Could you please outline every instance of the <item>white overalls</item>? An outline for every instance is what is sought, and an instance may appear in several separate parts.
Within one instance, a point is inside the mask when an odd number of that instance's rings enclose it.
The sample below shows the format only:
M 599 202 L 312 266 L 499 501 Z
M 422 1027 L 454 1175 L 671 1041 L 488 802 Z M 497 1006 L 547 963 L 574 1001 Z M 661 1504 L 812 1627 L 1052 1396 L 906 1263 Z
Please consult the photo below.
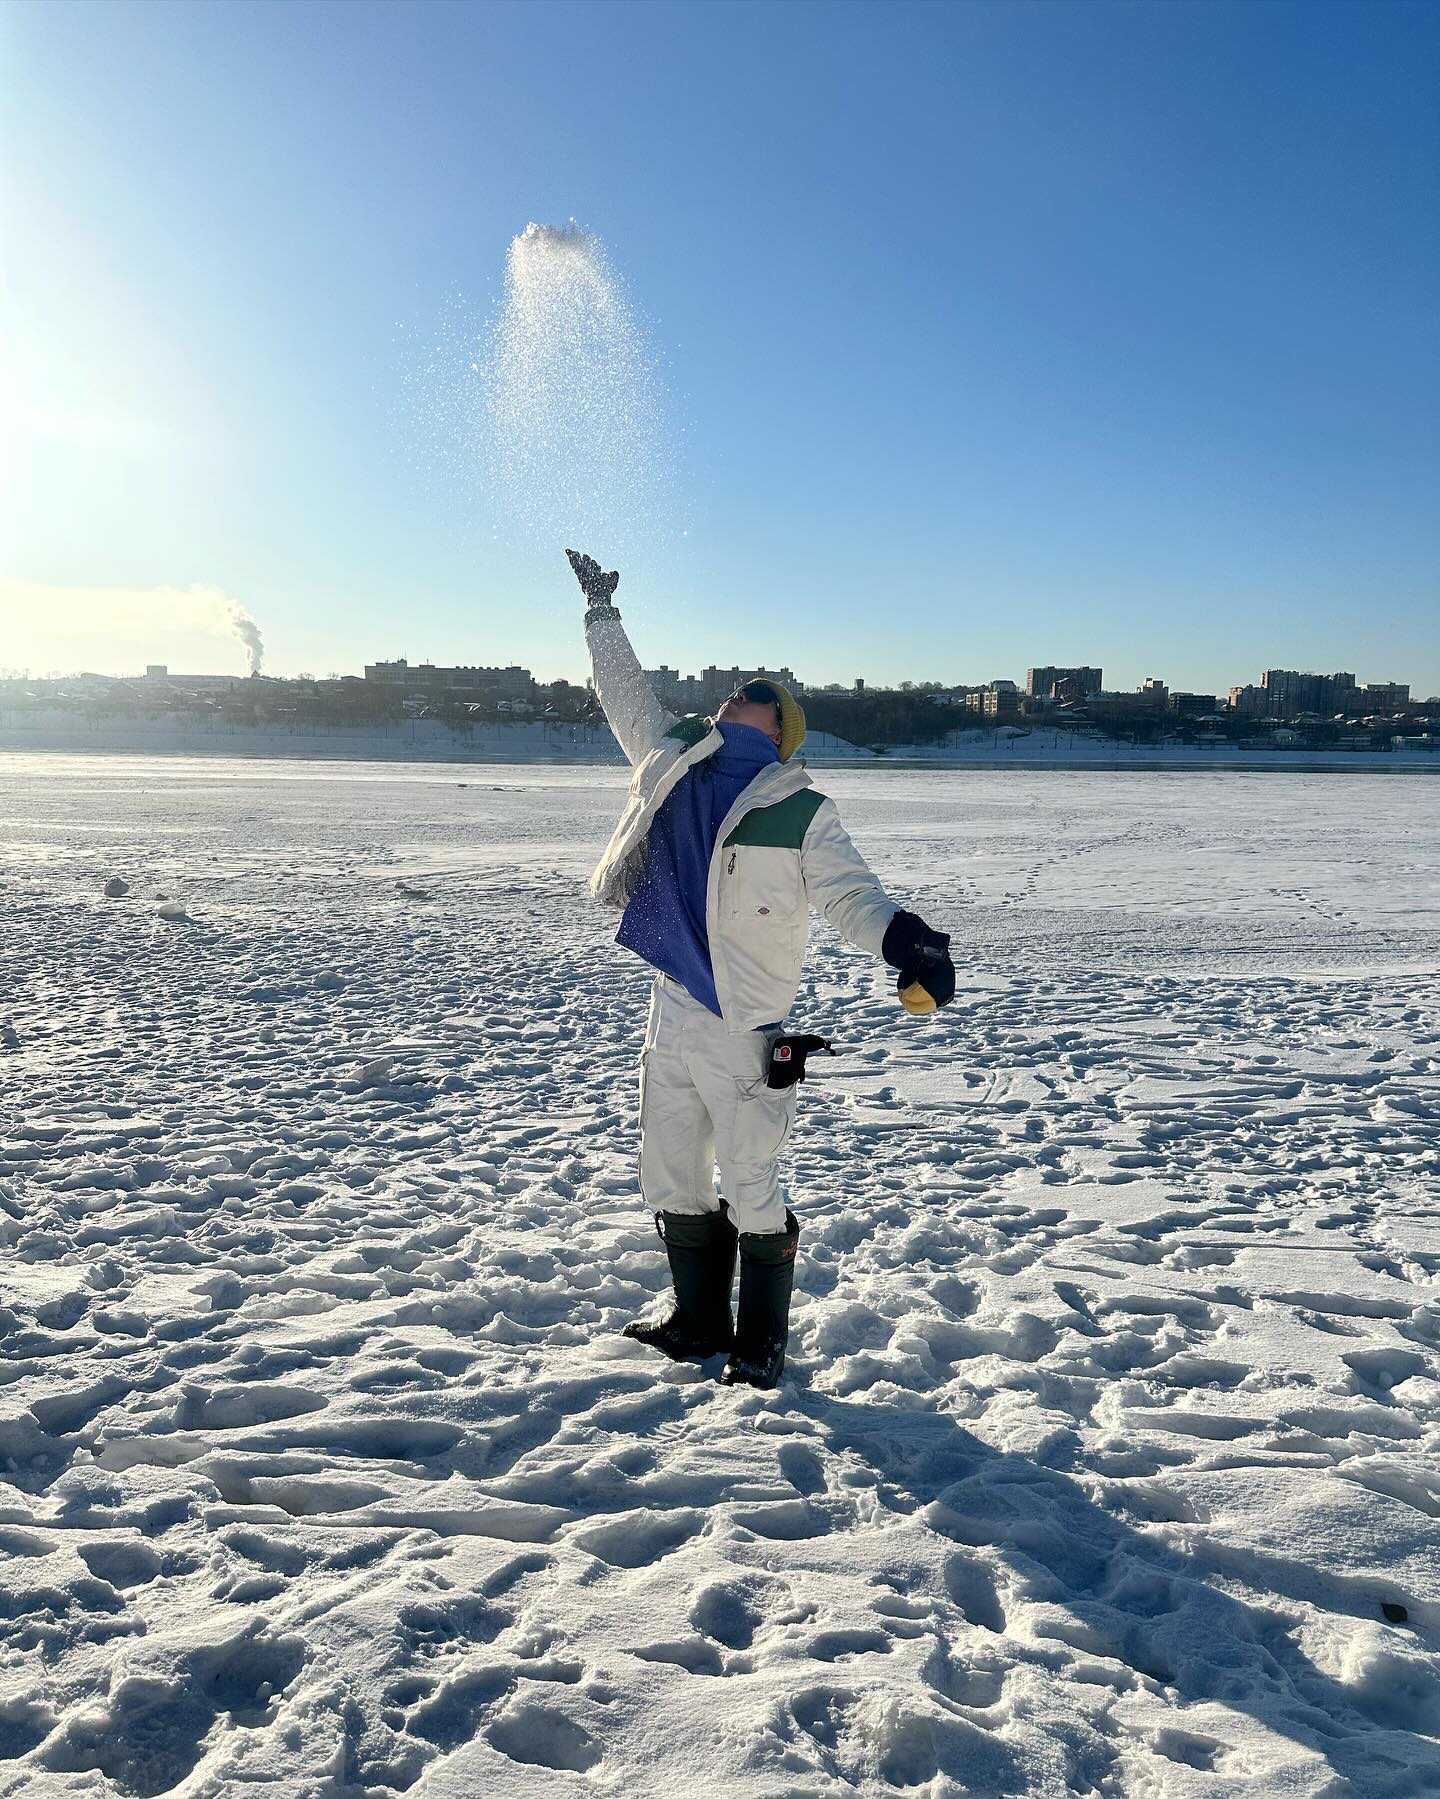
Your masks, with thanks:
M 851 842 L 830 799 L 816 792 L 799 757 L 765 767 L 740 796 L 720 827 L 710 865 L 706 905 L 707 937 L 721 1016 L 716 1017 L 667 976 L 655 980 L 641 1069 L 641 1186 L 655 1212 L 702 1213 L 718 1209 L 713 1170 L 719 1163 L 721 1192 L 739 1232 L 767 1234 L 785 1229 L 786 1197 L 774 1164 L 794 1120 L 795 1087 L 777 1091 L 765 1085 L 769 1043 L 798 992 L 812 905 L 850 942 L 879 956 L 887 926 L 899 909 Z M 676 719 L 662 709 L 629 644 L 616 610 L 594 607 L 585 620 L 595 689 L 615 736 L 634 769 L 625 808 L 590 884 L 600 902 L 623 909 L 654 816 L 680 778 L 724 743 L 710 719 Z
M 742 1233 L 769 1233 L 784 1230 L 787 1199 L 775 1163 L 792 1127 L 797 1088 L 774 1090 L 765 1083 L 771 1031 L 728 1032 L 723 1020 L 693 999 L 679 983 L 661 974 L 654 983 L 640 1070 L 640 1184 L 645 1201 L 655 1212 L 702 1213 L 719 1209 L 713 1173 L 718 1162 L 721 1189 L 733 1226 Z

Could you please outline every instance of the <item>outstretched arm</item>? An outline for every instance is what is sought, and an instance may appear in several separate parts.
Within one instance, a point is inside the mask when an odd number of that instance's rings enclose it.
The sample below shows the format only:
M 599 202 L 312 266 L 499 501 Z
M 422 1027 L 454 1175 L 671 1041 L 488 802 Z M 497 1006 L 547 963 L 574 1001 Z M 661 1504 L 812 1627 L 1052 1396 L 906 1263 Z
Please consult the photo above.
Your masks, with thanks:
M 674 719 L 660 704 L 636 657 L 612 599 L 619 579 L 618 572 L 604 573 L 593 557 L 567 549 L 566 554 L 586 596 L 588 607 L 585 617 L 586 638 L 591 660 L 595 692 L 613 732 L 631 765 L 638 765 L 656 746 Z
M 901 907 L 886 892 L 845 831 L 833 801 L 822 801 L 804 838 L 801 855 L 803 880 L 807 899 L 850 943 L 879 956 L 886 930 Z
M 898 971 L 897 990 L 905 1010 L 914 1013 L 928 1012 L 949 1003 L 955 992 L 954 970 L 948 953 L 949 937 L 933 930 L 890 898 L 843 828 L 833 802 L 826 799 L 817 810 L 802 847 L 802 872 L 807 898 L 841 934 L 858 947 L 882 956 Z

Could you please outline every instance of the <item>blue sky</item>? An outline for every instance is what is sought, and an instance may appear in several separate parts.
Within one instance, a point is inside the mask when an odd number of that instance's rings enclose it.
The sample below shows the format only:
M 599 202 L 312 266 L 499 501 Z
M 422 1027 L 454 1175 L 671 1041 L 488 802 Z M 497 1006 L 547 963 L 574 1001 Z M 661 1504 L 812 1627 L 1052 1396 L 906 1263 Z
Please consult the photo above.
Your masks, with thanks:
M 646 663 L 789 663 L 807 680 L 1020 677 L 1030 663 L 1100 662 L 1114 687 L 1154 674 L 1204 691 L 1255 678 L 1267 664 L 1352 672 L 1440 692 L 1437 365 L 1440 8 L 1378 0 L 1187 4 L 705 4 L 191 4 L 20 0 L 1 15 L 11 443 L 0 571 L 22 597 L 0 621 L 0 666 L 241 665 L 237 650 L 127 597 L 203 583 L 239 600 L 262 625 L 273 671 L 352 669 L 377 656 L 526 663 L 542 676 L 583 672 L 575 594 L 562 559 L 506 537 L 477 483 L 434 479 L 406 388 L 416 353 L 456 293 L 481 311 L 500 287 L 507 241 L 529 221 L 579 220 L 602 235 L 659 347 L 684 456 L 674 522 L 623 576 L 620 597 Z

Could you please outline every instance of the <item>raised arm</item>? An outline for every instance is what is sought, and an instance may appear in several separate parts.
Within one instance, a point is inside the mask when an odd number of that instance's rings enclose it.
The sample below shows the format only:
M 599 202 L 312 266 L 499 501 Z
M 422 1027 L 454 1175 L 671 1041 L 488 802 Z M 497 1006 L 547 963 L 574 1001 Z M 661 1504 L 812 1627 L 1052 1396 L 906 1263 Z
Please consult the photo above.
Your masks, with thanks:
M 612 597 L 619 580 L 618 572 L 604 573 L 592 557 L 567 549 L 566 554 L 586 596 L 585 632 L 592 668 L 595 692 L 615 737 L 632 765 L 637 765 L 655 749 L 674 719 L 661 705 L 643 671 L 626 634 Z

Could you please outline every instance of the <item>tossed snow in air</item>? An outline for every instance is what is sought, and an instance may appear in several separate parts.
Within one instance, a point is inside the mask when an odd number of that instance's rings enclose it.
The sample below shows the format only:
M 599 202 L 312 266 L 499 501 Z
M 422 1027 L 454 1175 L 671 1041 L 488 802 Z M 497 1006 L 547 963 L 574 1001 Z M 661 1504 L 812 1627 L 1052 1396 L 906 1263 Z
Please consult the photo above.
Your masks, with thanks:
M 436 331 L 419 335 L 404 377 L 409 432 L 415 458 L 443 481 L 457 503 L 502 539 L 549 558 L 567 543 L 604 543 L 607 554 L 641 566 L 676 529 L 674 440 L 663 401 L 659 351 L 600 237 L 578 226 L 531 223 L 511 241 L 504 260 L 503 291 L 492 316 L 481 319 L 463 295 L 450 295 Z
M 620 557 L 635 534 L 660 524 L 653 514 L 663 479 L 661 429 L 654 360 L 645 333 L 599 239 L 587 230 L 531 224 L 513 240 L 508 254 L 504 305 L 493 339 L 489 375 L 493 470 L 504 515 L 522 521 L 537 541 L 552 545 L 604 540 L 609 554 Z

